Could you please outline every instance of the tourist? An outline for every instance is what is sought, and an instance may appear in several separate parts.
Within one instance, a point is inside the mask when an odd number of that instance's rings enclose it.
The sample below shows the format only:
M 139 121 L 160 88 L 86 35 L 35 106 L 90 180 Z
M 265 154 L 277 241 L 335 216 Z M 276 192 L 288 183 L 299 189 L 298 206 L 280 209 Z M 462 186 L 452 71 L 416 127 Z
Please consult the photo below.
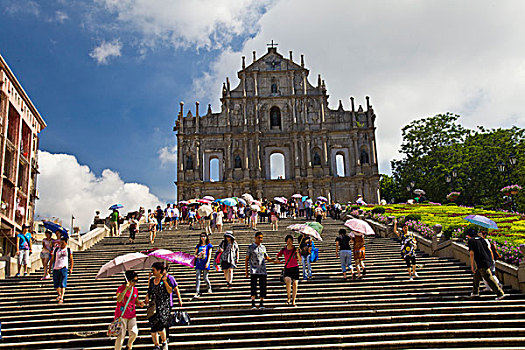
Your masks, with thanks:
M 260 297 L 259 308 L 264 308 L 264 299 L 267 294 L 267 278 L 266 261 L 273 261 L 267 254 L 266 247 L 262 244 L 263 238 L 263 233 L 259 231 L 255 233 L 255 242 L 248 246 L 245 262 L 245 274 L 246 278 L 250 277 L 251 300 L 252 304 L 252 309 L 256 309 L 257 287 L 257 283 L 259 286 L 259 291 Z
M 155 213 L 155 217 L 157 221 L 157 232 L 161 232 L 163 230 L 162 221 L 164 217 L 164 213 L 160 206 L 161 205 L 157 206 Z
M 231 231 L 227 231 L 224 235 L 224 240 L 220 244 L 218 249 L 221 254 L 220 261 L 220 266 L 223 271 L 226 282 L 228 289 L 232 289 L 233 275 L 233 271 L 236 267 L 238 263 L 239 259 L 239 248 L 234 236 Z
M 149 209 L 148 220 L 149 220 L 148 227 L 149 236 L 150 240 L 150 244 L 154 244 L 154 243 L 156 236 L 157 221 L 154 214 Z
M 119 231 L 119 213 L 117 209 L 113 209 L 112 213 L 110 215 L 110 237 L 119 236 L 120 232 Z
M 74 264 L 73 255 L 70 248 L 67 246 L 68 240 L 66 237 L 62 236 L 60 239 L 60 246 L 54 249 L 51 257 L 50 266 L 53 266 L 53 283 L 58 295 L 56 299 L 59 304 L 62 304 L 64 299 L 65 291 L 67 287 L 67 283 L 68 275 L 71 275 L 73 272 L 73 268 Z
M 178 206 L 174 204 L 173 209 L 173 222 L 175 230 L 178 230 L 178 225 L 180 218 L 180 212 Z
M 359 233 L 354 232 L 353 243 L 353 255 L 357 271 L 357 279 L 362 279 L 365 274 L 366 276 L 366 270 L 364 262 L 366 254 L 365 244 L 365 240 L 363 235 Z
M 223 226 L 223 222 L 224 214 L 220 207 L 220 205 L 217 209 L 216 216 L 216 222 L 217 232 L 222 233 Z
M 282 207 L 280 203 L 279 202 L 275 202 L 275 204 L 273 204 L 273 208 L 272 206 L 269 207 L 271 208 L 274 210 L 276 210 L 274 211 L 280 214 L 278 215 L 282 215 L 282 211 L 281 209 Z
M 356 201 L 356 204 L 366 206 L 367 204 L 364 200 L 362 196 L 363 195 L 358 195 L 358 197 Z
M 299 199 L 297 204 L 298 212 L 298 216 L 301 218 L 305 217 L 304 203 L 303 201 Z
M 115 309 L 114 320 L 122 316 L 122 331 L 116 339 L 114 349 L 117 350 L 121 350 L 127 332 L 129 336 L 127 346 L 127 350 L 131 350 L 134 342 L 138 335 L 138 329 L 136 317 L 136 306 L 141 307 L 145 306 L 144 302 L 140 301 L 138 298 L 138 290 L 136 286 L 138 281 L 138 275 L 135 271 L 129 270 L 125 272 L 126 283 L 119 286 L 116 292 L 117 300 L 117 304 Z M 126 304 L 128 304 L 126 309 L 124 310 Z
M 172 208 L 169 202 L 167 205 L 165 216 L 166 216 L 165 221 L 167 223 L 170 230 L 173 228 L 174 220 L 174 213 L 173 206 Z
M 305 281 L 312 278 L 312 270 L 310 257 L 312 250 L 312 242 L 310 237 L 303 233 L 301 236 L 299 243 L 300 259 L 302 263 L 302 267 L 303 279 Z
M 153 263 L 151 272 L 153 276 L 149 281 L 146 299 L 146 304 L 148 304 L 148 319 L 155 350 L 168 349 L 166 330 L 169 326 L 171 318 L 171 309 L 170 300 L 172 292 L 175 290 L 178 296 L 179 302 L 179 306 L 182 306 L 182 300 L 177 285 L 173 283 L 173 280 L 168 278 L 167 272 L 162 261 Z M 159 344 L 159 334 L 161 340 L 162 344 Z
M 251 227 L 253 230 L 257 230 L 257 228 L 258 212 L 256 209 L 252 208 L 251 209 L 251 216 L 250 221 Z
M 29 230 L 29 225 L 25 224 L 22 227 L 22 232 L 16 235 L 16 252 L 18 263 L 18 271 L 16 277 L 20 276 L 29 275 L 28 266 L 30 269 L 30 255 L 32 252 L 32 236 Z M 22 268 L 23 268 L 23 272 L 21 273 Z
M 289 212 L 293 220 L 295 220 L 297 216 L 297 205 L 295 201 L 296 200 L 291 199 L 289 203 Z
M 135 243 L 136 235 L 139 230 L 138 231 L 139 225 L 139 223 L 137 219 L 135 214 L 134 213 L 131 217 L 129 227 L 129 239 L 128 244 L 133 244 Z
M 339 229 L 339 236 L 335 239 L 336 245 L 336 258 L 340 258 L 341 266 L 344 280 L 348 279 L 347 278 L 347 268 L 351 273 L 353 280 L 355 277 L 352 262 L 352 249 L 350 245 L 352 242 L 352 240 L 345 229 Z
M 306 219 L 311 221 L 313 213 L 312 209 L 313 201 L 309 198 L 308 198 L 304 201 L 304 205 L 306 214 Z
M 278 213 L 275 209 L 275 208 L 270 211 L 270 219 L 272 227 L 272 231 L 277 231 L 278 229 L 279 214 Z
M 493 242 L 489 241 L 487 238 L 487 232 L 481 231 L 483 232 L 479 232 L 479 235 L 484 238 L 488 246 L 491 251 L 493 260 L 493 263 L 490 269 L 493 276 L 495 280 L 500 287 L 502 287 L 502 285 L 498 279 L 496 275 L 496 272 L 495 261 L 501 259 L 501 256 L 497 250 Z M 488 281 L 483 280 L 485 286 L 484 290 L 486 291 L 490 291 L 491 289 L 487 282 Z
M 298 262 L 301 257 L 298 251 L 293 244 L 293 236 L 288 234 L 285 238 L 286 245 L 277 255 L 276 259 L 280 263 L 279 257 L 283 254 L 285 259 L 284 272 L 284 281 L 286 284 L 287 296 L 287 300 L 286 305 L 291 305 L 297 307 L 296 300 L 298 288 L 299 274 L 299 267 Z
M 194 264 L 196 273 L 196 292 L 194 298 L 199 298 L 201 294 L 200 295 L 201 274 L 203 275 L 204 279 L 207 284 L 208 288 L 208 293 L 212 295 L 212 290 L 210 281 L 208 276 L 210 268 L 210 263 L 212 255 L 212 249 L 213 247 L 206 232 L 202 232 L 200 235 L 200 240 L 196 247 L 194 255 L 196 259 Z
M 238 213 L 239 222 L 241 225 L 244 221 L 245 223 L 245 217 L 246 207 L 244 205 L 240 204 L 238 210 L 237 214 Z
M 324 213 L 322 208 L 321 205 L 317 205 L 315 209 L 315 214 L 316 222 L 320 223 L 321 225 L 323 217 Z
M 400 238 L 401 242 L 401 254 L 406 263 L 409 275 L 410 280 L 413 280 L 414 277 L 418 278 L 419 276 L 416 271 L 417 266 L 416 263 L 416 255 L 417 241 L 414 236 L 413 233 L 408 230 L 408 226 L 404 222 L 402 225 L 402 231 L 398 233 L 397 224 L 397 217 L 394 221 L 394 231 L 396 235 Z
M 193 230 L 193 225 L 195 224 L 196 218 L 196 211 L 194 207 L 190 207 L 188 213 L 189 230 Z
M 496 300 L 502 300 L 505 296 L 504 292 L 495 279 L 491 271 L 491 268 L 494 263 L 493 255 L 489 247 L 483 238 L 479 236 L 477 231 L 472 228 L 467 228 L 466 233 L 467 237 L 470 237 L 468 244 L 470 255 L 470 261 L 472 273 L 474 274 L 473 283 L 473 288 L 471 296 L 475 297 L 479 296 L 479 285 L 482 279 L 484 279 L 492 290 L 497 294 Z
M 45 233 L 45 237 L 42 241 L 42 250 L 40 256 L 42 264 L 43 270 L 43 276 L 41 280 L 49 279 L 50 278 L 50 274 L 49 263 L 51 259 L 51 254 L 53 250 L 53 247 L 52 232 L 46 229 Z

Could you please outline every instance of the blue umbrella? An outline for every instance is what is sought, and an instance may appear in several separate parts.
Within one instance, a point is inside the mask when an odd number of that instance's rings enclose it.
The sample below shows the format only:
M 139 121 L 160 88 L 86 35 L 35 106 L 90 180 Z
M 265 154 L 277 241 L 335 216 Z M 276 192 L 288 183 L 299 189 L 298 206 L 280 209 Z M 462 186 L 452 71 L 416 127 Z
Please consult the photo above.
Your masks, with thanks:
M 238 203 L 242 204 L 243 205 L 247 205 L 247 204 L 245 200 L 241 198 L 237 198 Z
M 65 235 L 66 239 L 69 235 L 67 230 L 60 225 L 56 223 L 49 221 L 43 221 L 43 224 L 45 228 L 53 232 L 60 231 L 64 237 Z
M 124 207 L 122 204 L 116 204 L 112 205 L 110 208 L 109 206 L 109 210 L 113 210 L 120 209 Z
M 302 202 L 306 201 L 309 197 L 310 196 L 303 196 L 301 200 L 302 200 Z
M 498 227 L 496 223 L 488 218 L 484 216 L 478 215 L 470 215 L 464 218 L 464 219 L 469 222 L 473 224 L 481 226 L 488 229 L 498 229 Z
M 221 203 L 228 206 L 233 206 L 237 205 L 237 201 L 236 201 L 232 198 L 225 198 L 227 199 L 223 199 L 219 202 Z

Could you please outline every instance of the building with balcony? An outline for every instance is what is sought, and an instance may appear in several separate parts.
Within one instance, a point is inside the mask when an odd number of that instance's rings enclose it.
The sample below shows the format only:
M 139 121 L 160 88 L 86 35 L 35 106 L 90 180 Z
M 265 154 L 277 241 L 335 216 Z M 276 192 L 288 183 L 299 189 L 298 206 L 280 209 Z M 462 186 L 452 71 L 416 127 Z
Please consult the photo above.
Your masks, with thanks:
M 32 225 L 34 218 L 35 204 L 38 194 L 36 187 L 38 170 L 38 160 L 39 134 L 47 125 L 18 80 L 1 55 L 0 56 L 0 162 L 2 178 L 0 185 L 1 200 L 0 213 L 0 255 L 8 255 L 14 246 L 16 234 L 21 231 L 22 225 L 26 223 Z

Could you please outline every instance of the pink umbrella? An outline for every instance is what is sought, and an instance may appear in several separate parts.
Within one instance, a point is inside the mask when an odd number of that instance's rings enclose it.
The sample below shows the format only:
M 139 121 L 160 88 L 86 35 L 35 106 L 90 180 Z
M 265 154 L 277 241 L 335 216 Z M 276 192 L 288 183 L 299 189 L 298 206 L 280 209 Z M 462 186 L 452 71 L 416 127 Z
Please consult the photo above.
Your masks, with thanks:
M 285 204 L 286 204 L 286 199 L 285 199 L 282 197 L 274 197 L 274 200 L 280 203 Z
M 203 199 L 204 199 L 212 202 L 216 199 L 212 196 L 207 195 L 209 196 L 204 196 Z
M 326 202 L 327 201 L 329 200 L 325 197 L 321 196 L 320 196 L 316 198 L 318 199 L 317 200 Z
M 285 205 L 288 201 L 289 200 L 285 197 L 279 197 L 284 201 Z
M 289 229 L 297 232 L 306 234 L 307 235 L 322 241 L 322 238 L 318 231 L 316 230 L 312 227 L 308 225 L 304 224 L 294 224 L 287 227 Z
M 202 199 L 197 200 L 197 202 L 205 204 L 211 204 L 212 202 L 213 201 L 204 198 Z
M 297 199 L 303 198 L 302 197 L 302 195 L 300 194 L 296 194 L 292 195 L 292 198 Z
M 365 221 L 358 219 L 350 219 L 345 222 L 344 225 L 349 228 L 352 232 L 349 234 L 352 236 L 356 234 L 354 233 L 357 233 L 361 235 L 375 235 L 375 233 L 371 226 Z
M 149 268 L 155 262 L 159 261 L 159 259 L 155 257 L 136 252 L 137 253 L 130 253 L 123 255 L 119 256 L 105 264 L 101 267 L 96 277 L 96 279 L 108 277 L 112 276 L 120 272 L 123 272 L 132 269 L 142 269 Z
M 149 253 L 149 256 L 165 260 L 169 262 L 186 266 L 194 268 L 195 257 L 194 255 L 182 252 L 172 252 L 168 250 L 160 249 Z
M 182 200 L 183 201 L 179 201 L 178 204 L 181 205 L 185 205 L 189 203 L 188 201 Z

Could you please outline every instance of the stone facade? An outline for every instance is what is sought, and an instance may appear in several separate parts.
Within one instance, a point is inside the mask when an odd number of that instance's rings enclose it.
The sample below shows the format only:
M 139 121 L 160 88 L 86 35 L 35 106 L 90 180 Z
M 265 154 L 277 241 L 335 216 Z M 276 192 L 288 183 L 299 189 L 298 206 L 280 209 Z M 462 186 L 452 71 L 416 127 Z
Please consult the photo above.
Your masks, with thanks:
M 177 133 L 177 196 L 179 200 L 210 195 L 219 198 L 238 196 L 246 192 L 258 197 L 290 196 L 295 193 L 306 194 L 313 198 L 321 195 L 340 202 L 354 201 L 360 193 L 368 203 L 379 202 L 379 179 L 374 122 L 376 117 L 367 96 L 365 110 L 361 105 L 356 109 L 351 97 L 351 111 L 345 111 L 340 100 L 337 110 L 328 109 L 328 97 L 324 81 L 318 76 L 317 86 L 311 85 L 308 80 L 309 71 L 304 67 L 304 59 L 302 55 L 300 64 L 293 61 L 291 51 L 289 59 L 283 57 L 275 47 L 270 47 L 265 55 L 257 59 L 254 51 L 252 64 L 247 66 L 242 56 L 242 70 L 238 72 L 239 85 L 231 90 L 229 79 L 223 84 L 221 113 L 213 113 L 209 105 L 205 115 L 199 115 L 199 102 L 196 103 L 195 115 L 190 111 L 184 116 L 183 101 L 174 129 Z M 284 176 L 272 179 L 272 167 L 277 166 L 269 160 L 273 157 L 284 158 Z M 210 182 L 210 162 L 218 162 L 219 178 Z

